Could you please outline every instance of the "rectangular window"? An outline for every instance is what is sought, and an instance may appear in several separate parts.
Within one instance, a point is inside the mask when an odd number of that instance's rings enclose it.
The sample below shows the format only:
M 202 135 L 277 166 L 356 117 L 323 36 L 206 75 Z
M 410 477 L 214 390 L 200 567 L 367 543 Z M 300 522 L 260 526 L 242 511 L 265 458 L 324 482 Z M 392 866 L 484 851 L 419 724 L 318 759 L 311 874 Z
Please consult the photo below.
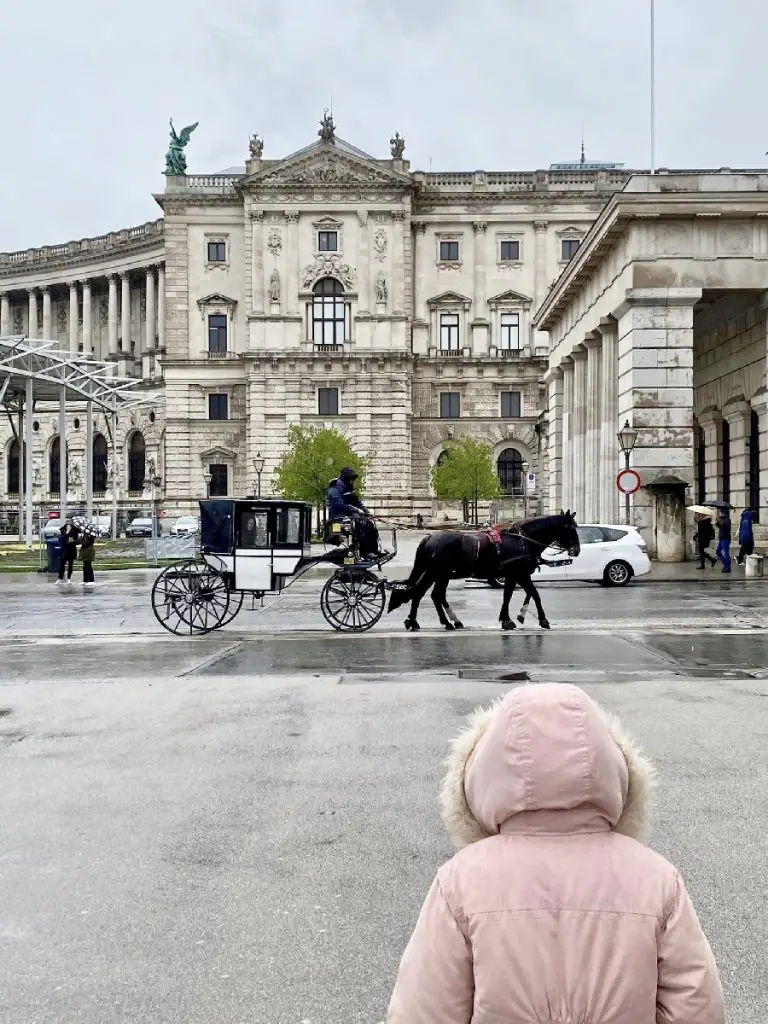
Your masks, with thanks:
M 503 391 L 501 394 L 501 417 L 505 419 L 516 419 L 521 417 L 521 393 L 517 391 Z
M 440 351 L 459 351 L 459 314 L 440 314 Z
M 321 416 L 334 416 L 339 414 L 339 392 L 338 388 L 318 388 L 318 414 Z
M 320 231 L 318 234 L 318 251 L 323 252 L 336 252 L 338 249 L 338 233 L 335 231 Z
M 227 350 L 227 316 L 220 314 L 210 314 L 208 317 L 208 351 L 211 353 L 225 353 Z
M 209 394 L 209 420 L 228 420 L 228 394 Z
M 500 257 L 501 261 L 519 261 L 520 257 L 520 245 L 519 240 L 502 240 L 500 244 Z
M 455 419 L 460 417 L 460 392 L 440 392 L 440 418 Z
M 579 248 L 581 243 L 579 239 L 563 239 L 561 243 L 561 259 L 564 261 L 569 261 L 576 253 Z
M 209 495 L 212 497 L 224 497 L 228 495 L 228 466 L 225 464 L 210 464 L 208 468 L 211 475 L 209 487 Z
M 207 258 L 208 262 L 226 262 L 226 243 L 223 241 L 209 241 L 207 244 Z
M 502 313 L 500 319 L 500 349 L 504 351 L 518 351 L 520 347 L 520 318 L 518 313 Z
M 459 261 L 459 241 L 440 241 L 439 251 L 441 261 Z

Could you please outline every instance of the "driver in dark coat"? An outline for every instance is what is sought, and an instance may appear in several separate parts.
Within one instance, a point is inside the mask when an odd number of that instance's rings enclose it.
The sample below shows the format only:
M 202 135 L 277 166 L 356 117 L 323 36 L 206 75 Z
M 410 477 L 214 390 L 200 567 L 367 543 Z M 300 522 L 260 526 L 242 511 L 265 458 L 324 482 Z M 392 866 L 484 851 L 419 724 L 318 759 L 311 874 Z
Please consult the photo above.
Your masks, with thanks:
M 344 467 L 336 479 L 331 482 L 327 494 L 330 521 L 340 521 L 346 518 L 352 518 L 354 525 L 355 537 L 357 541 L 361 557 L 366 558 L 380 553 L 378 530 L 370 517 L 370 513 L 354 489 L 354 484 L 358 477 L 357 471 L 350 467 Z

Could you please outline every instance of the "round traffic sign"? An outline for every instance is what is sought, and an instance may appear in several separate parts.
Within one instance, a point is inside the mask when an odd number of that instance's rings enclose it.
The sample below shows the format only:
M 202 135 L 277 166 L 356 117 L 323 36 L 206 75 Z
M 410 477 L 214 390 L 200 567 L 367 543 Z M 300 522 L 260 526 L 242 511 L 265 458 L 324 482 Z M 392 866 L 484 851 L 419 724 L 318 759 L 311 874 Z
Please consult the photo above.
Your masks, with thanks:
M 633 469 L 624 469 L 617 474 L 616 481 L 617 488 L 624 494 L 634 494 L 641 486 L 641 482 L 639 474 Z

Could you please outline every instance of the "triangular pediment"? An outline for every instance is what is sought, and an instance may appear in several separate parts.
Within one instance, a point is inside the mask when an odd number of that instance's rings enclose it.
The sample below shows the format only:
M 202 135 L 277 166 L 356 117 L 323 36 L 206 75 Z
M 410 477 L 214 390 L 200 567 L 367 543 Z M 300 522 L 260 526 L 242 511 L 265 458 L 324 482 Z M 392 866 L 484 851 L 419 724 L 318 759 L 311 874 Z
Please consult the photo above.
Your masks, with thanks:
M 225 447 L 217 446 L 199 453 L 201 461 L 210 463 L 213 462 L 233 462 L 237 457 L 235 452 Z
M 492 308 L 502 305 L 529 307 L 533 301 L 531 297 L 515 291 L 515 290 L 508 289 L 488 299 L 488 305 Z
M 243 189 L 272 186 L 285 187 L 361 186 L 374 187 L 411 187 L 411 178 L 406 174 L 397 172 L 386 166 L 387 161 L 379 161 L 357 150 L 339 139 L 333 143 L 319 141 L 277 163 L 272 163 L 245 177 L 240 184 Z
M 224 305 L 230 307 L 237 307 L 237 300 L 220 293 L 214 292 L 197 300 L 197 303 L 200 308 L 211 305 Z
M 427 299 L 429 307 L 448 305 L 451 306 L 461 306 L 467 310 L 471 304 L 471 299 L 468 297 L 454 291 L 449 290 Z

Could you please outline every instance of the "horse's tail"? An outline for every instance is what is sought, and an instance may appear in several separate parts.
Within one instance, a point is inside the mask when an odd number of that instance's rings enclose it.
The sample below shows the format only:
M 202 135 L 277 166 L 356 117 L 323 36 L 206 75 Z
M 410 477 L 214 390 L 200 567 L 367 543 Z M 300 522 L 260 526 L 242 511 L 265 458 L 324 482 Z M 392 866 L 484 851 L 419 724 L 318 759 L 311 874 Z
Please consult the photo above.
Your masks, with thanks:
M 392 611 L 411 600 L 414 587 L 423 577 L 428 559 L 427 548 L 429 537 L 424 537 L 419 543 L 416 552 L 413 566 L 408 578 L 393 589 L 389 600 L 388 612 Z

